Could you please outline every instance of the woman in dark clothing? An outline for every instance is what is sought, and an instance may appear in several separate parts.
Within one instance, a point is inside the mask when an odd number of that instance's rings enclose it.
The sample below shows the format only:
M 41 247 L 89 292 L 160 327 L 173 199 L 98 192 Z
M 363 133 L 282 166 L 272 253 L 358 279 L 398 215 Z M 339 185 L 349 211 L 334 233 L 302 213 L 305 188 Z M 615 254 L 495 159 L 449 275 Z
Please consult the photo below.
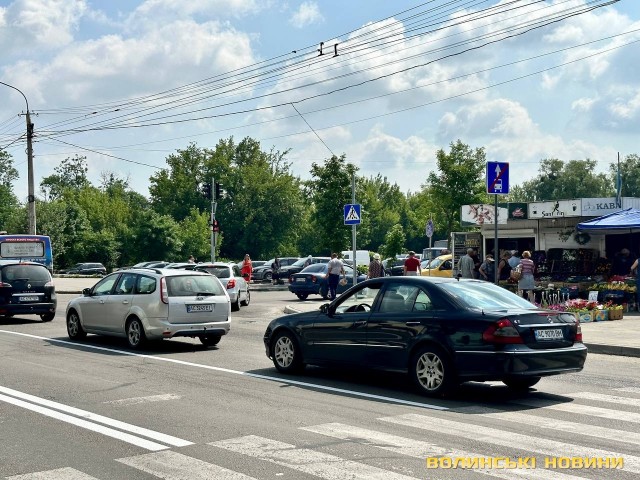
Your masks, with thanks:
M 511 253 L 508 251 L 506 251 L 500 260 L 498 267 L 498 276 L 501 281 L 510 279 L 511 267 L 509 264 L 509 258 L 511 257 Z

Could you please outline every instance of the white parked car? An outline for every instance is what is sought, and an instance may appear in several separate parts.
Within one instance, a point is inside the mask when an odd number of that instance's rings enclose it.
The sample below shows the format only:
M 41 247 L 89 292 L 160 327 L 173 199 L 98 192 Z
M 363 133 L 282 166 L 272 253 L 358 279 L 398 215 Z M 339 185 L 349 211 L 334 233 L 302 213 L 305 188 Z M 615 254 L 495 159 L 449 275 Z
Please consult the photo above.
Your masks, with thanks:
M 216 277 L 201 272 L 173 269 L 133 268 L 112 273 L 102 279 L 92 287 L 83 290 L 83 295 L 70 301 L 66 310 L 67 335 L 73 340 L 81 340 L 89 333 L 125 337 L 132 348 L 139 348 L 148 340 L 166 339 L 183 336 L 198 337 L 205 346 L 217 345 L 223 335 L 229 332 L 231 320 L 231 304 L 226 289 Z
M 250 302 L 250 292 L 248 282 L 242 277 L 240 269 L 235 263 L 216 262 L 212 263 L 202 263 L 197 265 L 194 270 L 208 273 L 218 278 L 225 288 L 230 298 L 232 310 L 239 311 L 240 305 L 244 306 L 248 306 Z

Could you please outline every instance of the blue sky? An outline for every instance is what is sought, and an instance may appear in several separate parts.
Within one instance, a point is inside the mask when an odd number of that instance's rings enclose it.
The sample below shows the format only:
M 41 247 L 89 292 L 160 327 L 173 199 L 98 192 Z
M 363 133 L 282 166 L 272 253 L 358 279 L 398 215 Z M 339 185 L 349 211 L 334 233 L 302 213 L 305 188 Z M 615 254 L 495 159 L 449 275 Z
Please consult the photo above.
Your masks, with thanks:
M 192 142 L 212 148 L 220 138 L 256 137 L 265 149 L 291 150 L 288 157 L 295 174 L 307 179 L 312 162 L 322 163 L 332 153 L 343 154 L 367 176 L 381 174 L 406 191 L 418 191 L 435 165 L 435 152 L 457 140 L 487 150 L 487 160 L 510 162 L 511 185 L 536 176 L 541 158 L 596 159 L 599 171 L 606 171 L 619 154 L 640 153 L 637 143 L 640 119 L 640 1 L 625 0 L 587 12 L 585 8 L 603 5 L 606 0 L 512 0 L 404 1 L 152 0 L 144 1 L 0 0 L 0 80 L 21 89 L 28 98 L 36 133 L 34 171 L 37 185 L 67 156 L 87 155 L 90 179 L 97 185 L 102 172 L 115 172 L 129 179 L 132 188 L 147 196 L 150 176 L 165 166 L 165 157 Z M 14 188 L 22 201 L 26 197 L 27 177 L 24 132 L 24 99 L 16 92 L 0 84 L 0 143 L 13 157 L 20 174 Z M 316 55 L 320 42 L 324 42 L 322 58 Z M 339 56 L 332 56 L 336 42 Z M 563 19 L 549 23 L 556 15 Z

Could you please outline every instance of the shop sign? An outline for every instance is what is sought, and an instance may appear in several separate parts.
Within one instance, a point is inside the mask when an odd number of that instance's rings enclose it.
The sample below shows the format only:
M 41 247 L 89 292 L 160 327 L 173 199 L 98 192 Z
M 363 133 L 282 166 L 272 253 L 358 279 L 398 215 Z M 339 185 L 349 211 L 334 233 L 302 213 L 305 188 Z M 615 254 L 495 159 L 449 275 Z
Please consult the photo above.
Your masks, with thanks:
M 574 217 L 578 217 L 582 216 L 581 199 L 575 200 L 560 200 L 545 202 L 537 202 L 529 203 L 528 210 L 529 219 L 557 218 Z
M 528 219 L 528 212 L 527 203 L 508 203 L 508 220 L 523 220 Z
M 619 211 L 621 208 L 617 206 L 615 197 L 609 198 L 582 198 L 582 216 L 602 216 Z
M 472 204 L 470 205 L 463 205 L 461 208 L 461 225 L 465 226 L 476 225 L 474 226 L 491 225 L 495 225 L 495 210 L 494 205 L 488 204 Z M 498 205 L 498 224 L 506 224 L 508 216 L 508 209 L 504 206 Z

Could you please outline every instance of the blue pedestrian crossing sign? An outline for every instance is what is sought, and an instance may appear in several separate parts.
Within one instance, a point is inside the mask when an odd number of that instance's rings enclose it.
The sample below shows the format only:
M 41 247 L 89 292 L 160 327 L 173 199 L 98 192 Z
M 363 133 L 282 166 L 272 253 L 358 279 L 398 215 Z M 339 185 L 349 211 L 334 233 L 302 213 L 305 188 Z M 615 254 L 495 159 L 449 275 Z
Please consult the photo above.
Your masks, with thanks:
M 348 204 L 344 206 L 344 225 L 359 225 L 361 222 L 361 204 Z
M 487 194 L 500 194 L 505 195 L 509 193 L 509 170 L 508 172 L 509 162 L 487 162 L 486 167 Z

